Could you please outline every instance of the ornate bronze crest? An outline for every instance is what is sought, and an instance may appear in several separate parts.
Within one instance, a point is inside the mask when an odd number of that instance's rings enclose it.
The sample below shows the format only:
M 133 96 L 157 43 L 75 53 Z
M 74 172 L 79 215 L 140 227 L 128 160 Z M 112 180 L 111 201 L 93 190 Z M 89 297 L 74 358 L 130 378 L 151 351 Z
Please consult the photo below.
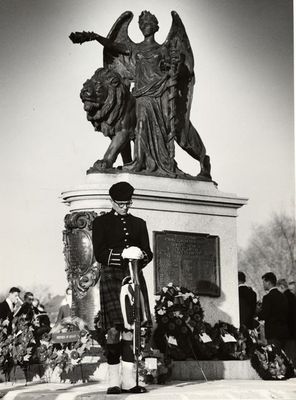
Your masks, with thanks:
M 92 223 L 97 214 L 93 212 L 74 212 L 65 216 L 65 229 L 63 232 L 64 252 L 66 267 L 67 279 L 74 293 L 75 297 L 79 298 L 83 298 L 86 294 L 89 288 L 95 286 L 99 278 L 101 265 L 95 261 L 92 243 Z

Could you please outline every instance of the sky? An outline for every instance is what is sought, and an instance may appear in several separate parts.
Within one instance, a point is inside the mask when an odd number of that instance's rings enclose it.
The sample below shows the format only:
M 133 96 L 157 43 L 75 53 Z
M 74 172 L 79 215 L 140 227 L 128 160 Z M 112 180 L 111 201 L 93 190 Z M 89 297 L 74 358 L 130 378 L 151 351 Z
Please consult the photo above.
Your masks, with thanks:
M 152 0 L 148 1 L 62 0 L 0 0 L 0 44 L 1 58 L 0 67 L 1 107 L 0 157 L 2 222 L 1 237 L 1 293 L 13 285 L 20 285 L 28 290 L 35 285 L 48 286 L 53 293 L 63 293 L 66 285 L 62 238 L 63 220 L 68 208 L 61 202 L 60 193 L 84 182 L 86 170 L 106 151 L 109 142 L 88 123 L 79 96 L 82 85 L 102 63 L 102 47 L 95 43 L 74 46 L 67 36 L 73 31 L 94 31 L 104 36 L 122 12 L 130 9 L 135 15 L 129 30 L 130 37 L 136 42 L 142 40 L 137 21 L 141 11 L 147 9 L 158 17 L 160 29 L 155 38 L 160 44 L 165 40 L 171 25 L 171 9 L 178 12 L 185 26 L 194 55 L 196 81 L 190 119 L 199 132 L 211 158 L 212 175 L 220 190 L 249 198 L 248 204 L 238 211 L 238 245 L 246 246 L 254 225 L 267 222 L 273 212 L 293 211 L 295 187 L 294 175 L 293 50 L 293 27 L 292 0 Z M 181 150 L 177 149 L 176 158 L 181 169 L 195 175 L 199 172 L 198 164 Z

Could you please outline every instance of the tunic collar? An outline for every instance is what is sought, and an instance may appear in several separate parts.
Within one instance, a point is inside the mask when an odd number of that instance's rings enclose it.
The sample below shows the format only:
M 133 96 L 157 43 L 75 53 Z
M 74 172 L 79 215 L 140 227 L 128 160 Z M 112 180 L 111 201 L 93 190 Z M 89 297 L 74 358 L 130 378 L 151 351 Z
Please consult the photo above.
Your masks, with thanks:
M 273 290 L 275 289 L 278 290 L 276 286 L 275 286 L 271 288 L 270 288 L 267 293 L 269 293 Z
M 117 213 L 113 208 L 110 212 L 112 215 L 122 218 L 126 218 L 129 217 L 130 214 L 129 213 L 125 215 L 121 215 Z

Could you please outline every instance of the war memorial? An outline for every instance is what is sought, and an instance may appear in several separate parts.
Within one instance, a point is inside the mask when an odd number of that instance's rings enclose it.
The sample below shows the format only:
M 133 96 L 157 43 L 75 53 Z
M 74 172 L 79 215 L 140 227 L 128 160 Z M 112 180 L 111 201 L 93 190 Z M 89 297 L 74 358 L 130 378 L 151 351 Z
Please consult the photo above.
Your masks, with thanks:
M 146 222 L 153 259 L 142 269 L 148 292 L 148 304 L 151 314 L 151 325 L 139 327 L 140 331 L 137 352 L 137 376 L 143 385 L 164 384 L 170 381 L 259 380 L 261 375 L 251 365 L 247 344 L 257 341 L 251 334 L 239 331 L 239 314 L 237 268 L 237 210 L 247 204 L 247 199 L 232 193 L 222 192 L 211 171 L 211 160 L 201 136 L 189 119 L 194 110 L 191 106 L 195 82 L 194 57 L 184 25 L 178 13 L 171 11 L 172 23 L 166 39 L 162 44 L 157 43 L 154 36 L 159 29 L 157 17 L 148 11 L 143 11 L 137 20 L 144 39 L 139 43 L 132 42 L 128 30 L 134 14 L 128 10 L 119 16 L 106 37 L 94 32 L 72 32 L 69 37 L 74 45 L 92 42 L 103 52 L 103 62 L 83 84 L 80 93 L 81 113 L 85 112 L 89 129 L 109 138 L 110 143 L 102 159 L 90 161 L 89 169 L 76 185 L 64 189 L 61 195 L 66 211 L 63 238 L 66 276 L 73 293 L 72 318 L 52 333 L 51 342 L 65 347 L 68 359 L 58 364 L 54 361 L 60 356 L 52 344 L 44 344 L 46 356 L 53 359 L 46 370 L 46 383 L 63 381 L 84 383 L 91 382 L 106 385 L 106 355 L 103 350 L 107 340 L 101 324 L 100 282 L 106 266 L 96 260 L 93 242 L 93 221 L 111 211 L 110 187 L 123 182 L 133 188 L 130 213 Z M 175 156 L 175 144 L 196 161 L 196 175 L 190 175 L 179 168 Z M 95 399 L 95 388 L 90 394 L 81 394 Z M 35 368 L 33 375 L 44 376 Z M 68 369 L 69 359 L 76 361 Z M 61 395 L 68 399 L 66 392 Z M 76 398 L 72 393 L 68 398 Z
M 150 309 L 154 311 L 155 297 L 169 282 L 198 294 L 208 323 L 214 324 L 223 321 L 238 327 L 237 257 L 236 224 L 237 210 L 246 203 L 247 199 L 219 191 L 217 183 L 212 179 L 210 159 L 200 135 L 190 121 L 191 105 L 195 80 L 194 71 L 194 58 L 185 28 L 177 12 L 173 11 L 171 28 L 164 43 L 159 45 L 153 37 L 159 26 L 156 17 L 145 10 L 139 17 L 139 27 L 143 34 L 143 42 L 135 43 L 129 38 L 128 27 L 133 17 L 131 12 L 122 13 L 105 38 L 94 32 L 74 32 L 69 36 L 73 43 L 81 44 L 92 40 L 103 46 L 104 66 L 97 69 L 83 85 L 80 95 L 88 120 L 96 131 L 110 138 L 110 144 L 103 158 L 94 162 L 88 170 L 84 183 L 63 192 L 62 196 L 70 211 L 65 218 L 64 240 L 68 279 L 73 289 L 74 315 L 83 319 L 91 329 L 95 329 L 94 320 L 99 308 L 98 282 L 102 266 L 95 259 L 92 244 L 92 222 L 95 217 L 110 210 L 110 199 L 108 191 L 112 184 L 123 181 L 131 184 L 135 189 L 131 213 L 146 221 L 154 256 L 153 260 L 144 270 L 149 295 Z M 196 161 L 196 176 L 189 175 L 180 170 L 175 159 L 175 142 Z M 122 165 L 118 167 L 113 166 L 118 157 L 122 157 Z

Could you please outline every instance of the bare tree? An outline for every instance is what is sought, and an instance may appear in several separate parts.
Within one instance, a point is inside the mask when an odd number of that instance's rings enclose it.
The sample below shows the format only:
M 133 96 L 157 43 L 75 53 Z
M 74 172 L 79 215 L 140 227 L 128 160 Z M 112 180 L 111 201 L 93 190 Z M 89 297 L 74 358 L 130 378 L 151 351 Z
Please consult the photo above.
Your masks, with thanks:
M 52 296 L 51 290 L 50 289 L 48 285 L 44 284 L 34 284 L 30 287 L 30 291 L 35 295 L 33 296 L 39 300 L 41 304 L 44 304 L 49 302 Z
M 249 242 L 245 249 L 239 249 L 238 260 L 238 268 L 245 273 L 249 282 L 262 297 L 263 293 L 262 282 L 261 278 L 263 274 L 270 271 L 275 273 L 278 278 L 284 278 L 288 280 L 295 280 L 296 276 L 296 245 L 295 241 L 296 237 L 295 222 L 295 218 L 284 214 L 273 214 L 269 222 L 263 225 L 255 226 Z

